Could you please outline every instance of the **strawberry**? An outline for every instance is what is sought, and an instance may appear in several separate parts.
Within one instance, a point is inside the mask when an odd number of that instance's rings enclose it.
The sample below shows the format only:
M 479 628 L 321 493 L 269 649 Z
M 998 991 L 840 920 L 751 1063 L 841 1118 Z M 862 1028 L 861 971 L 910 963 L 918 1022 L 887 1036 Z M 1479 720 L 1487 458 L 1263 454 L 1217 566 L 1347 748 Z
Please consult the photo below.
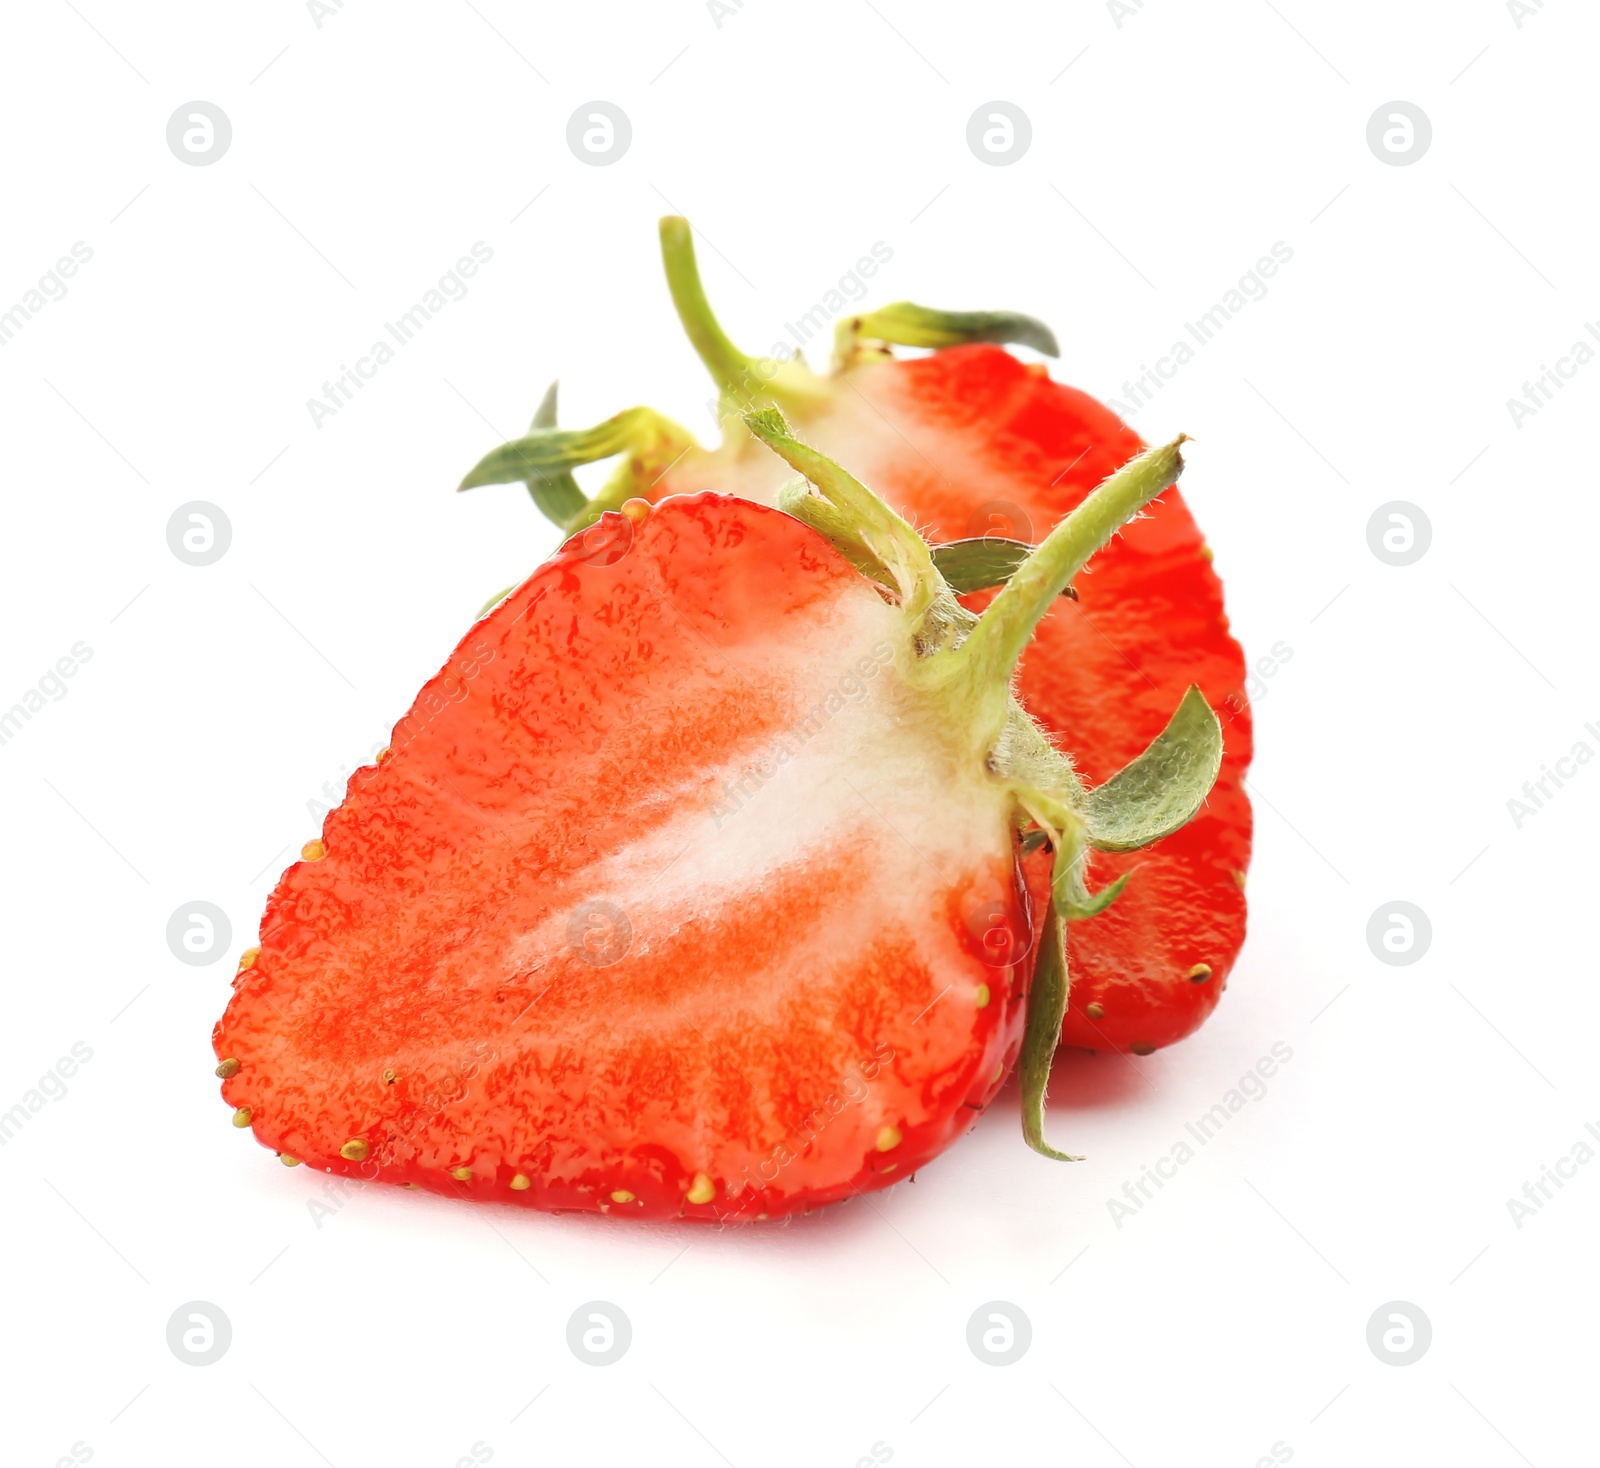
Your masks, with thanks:
M 662 221 L 663 252 L 675 304 L 694 346 L 721 387 L 725 441 L 714 452 L 700 448 L 687 431 L 647 409 L 632 409 L 588 431 L 563 432 L 547 426 L 488 454 L 461 487 L 521 480 L 556 523 L 575 530 L 627 498 L 713 489 L 772 504 L 789 471 L 748 432 L 738 413 L 753 404 L 779 404 L 819 450 L 846 463 L 928 533 L 952 585 L 977 536 L 1030 538 L 1080 504 L 1093 487 L 1143 446 L 1137 436 L 1106 407 L 1013 357 L 998 343 L 1021 342 L 1055 356 L 1055 338 L 1033 318 L 1005 313 L 942 313 L 904 303 L 839 322 L 834 372 L 816 376 L 799 360 L 753 359 L 738 351 L 716 323 L 700 286 L 688 224 L 670 217 Z M 1176 489 L 1106 548 L 1076 591 L 1077 606 L 1059 604 L 1039 628 L 1019 678 L 1022 701 L 1050 734 L 1067 739 L 1081 770 L 1103 780 L 1142 750 L 1191 680 L 1228 719 L 1222 772 L 1205 811 L 1185 828 L 1137 857 L 1095 852 L 1089 866 L 1099 882 L 1138 872 L 1125 894 L 1102 918 L 1071 930 L 1072 1002 L 1063 1028 L 1066 1044 L 1146 1053 L 1188 1035 L 1214 1009 L 1245 936 L 1244 876 L 1250 857 L 1252 817 L 1243 782 L 1253 746 L 1243 655 L 1230 633 L 1210 552 Z M 579 463 L 624 454 L 613 479 L 589 502 L 566 471 Z M 1048 888 L 1048 867 L 1029 863 L 1036 905 Z M 924 358 L 894 359 L 889 344 L 933 348 Z M 963 604 L 979 612 L 993 593 L 975 588 Z
M 1061 925 L 1099 912 L 1119 888 L 1089 891 L 1084 851 L 1137 848 L 1179 826 L 1202 804 L 1222 754 L 1217 719 L 1192 688 L 1152 747 L 1106 783 L 1089 790 L 1011 695 L 1013 669 L 1035 626 L 1088 557 L 1182 469 L 1177 445 L 1141 456 L 1111 477 L 1020 564 L 980 618 L 961 607 L 921 537 L 859 482 L 801 443 L 771 410 L 749 415 L 750 430 L 809 479 L 785 489 L 782 512 L 710 491 L 606 511 L 474 625 L 399 724 L 383 757 L 351 778 L 345 799 L 275 888 L 213 1040 L 233 1120 L 292 1163 L 471 1198 L 644 1216 L 743 1219 L 777 1216 L 898 1182 L 967 1130 L 1021 1055 L 1025 1137 L 1044 1153 L 1043 1094 L 1067 996 Z M 1052 853 L 1051 895 L 1035 932 L 1018 870 L 1024 845 Z

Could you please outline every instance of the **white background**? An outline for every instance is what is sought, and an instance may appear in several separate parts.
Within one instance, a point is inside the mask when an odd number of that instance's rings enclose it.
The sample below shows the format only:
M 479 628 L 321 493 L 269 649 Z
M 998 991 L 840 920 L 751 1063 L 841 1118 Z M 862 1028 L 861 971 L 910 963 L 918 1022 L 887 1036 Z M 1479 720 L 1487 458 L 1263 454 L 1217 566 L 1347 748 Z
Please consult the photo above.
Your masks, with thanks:
M 1552 0 L 1519 27 L 1501 2 L 1134 1 L 1119 27 L 1104 5 L 747 4 L 719 26 L 692 0 L 598 6 L 350 1 L 318 27 L 302 5 L 48 3 L 8 17 L 0 307 L 13 303 L 79 239 L 94 259 L 0 351 L 6 496 L 0 706 L 9 706 L 80 640 L 94 655 L 0 753 L 6 834 L 1 1110 L 80 1041 L 94 1058 L 3 1147 L 5 1462 L 48 1465 L 80 1443 L 99 1464 L 452 1465 L 480 1442 L 504 1462 L 851 1465 L 881 1443 L 899 1464 L 1253 1465 L 1277 1444 L 1301 1464 L 1556 1464 L 1590 1449 L 1600 1165 L 1586 1166 L 1518 1229 L 1506 1203 L 1600 1122 L 1592 903 L 1600 766 L 1589 764 L 1518 830 L 1506 803 L 1600 719 L 1593 641 L 1595 364 L 1519 428 L 1505 405 L 1600 313 L 1594 234 L 1593 8 Z M 735 340 L 761 351 L 878 240 L 894 250 L 873 297 L 1033 311 L 1058 331 L 1061 378 L 1110 398 L 1279 240 L 1294 260 L 1133 422 L 1147 438 L 1196 434 L 1185 490 L 1211 539 L 1246 650 L 1293 649 L 1259 701 L 1251 935 L 1220 1011 L 1196 1037 L 1146 1060 L 1071 1056 L 1056 1067 L 1052 1132 L 1090 1160 L 1056 1167 L 1023 1148 L 1012 1092 L 914 1185 L 783 1226 L 724 1232 L 475 1207 L 374 1187 L 314 1219 L 319 1177 L 282 1168 L 227 1123 L 208 1042 L 233 966 L 185 967 L 165 946 L 168 915 L 197 898 L 222 906 L 242 950 L 278 871 L 316 827 L 306 803 L 368 756 L 490 592 L 522 576 L 554 543 L 519 488 L 450 492 L 479 453 L 518 430 L 558 374 L 568 424 L 646 400 L 708 434 L 707 383 L 675 323 L 656 259 L 655 217 L 674 208 L 695 220 L 709 290 Z M 316 428 L 305 403 L 479 239 L 494 260 L 354 402 Z M 1294 1051 L 1267 1090 L 1120 1228 L 1107 1206 L 1278 1041 Z M 614 1367 L 580 1365 L 564 1343 L 571 1311 L 598 1298 L 627 1312 L 634 1344 Z M 567 117 L 596 97 L 625 109 L 634 141 L 613 167 L 586 167 L 565 145 Z M 182 565 L 165 543 L 167 517 L 190 499 L 224 507 L 234 543 L 213 567 Z M 1430 915 L 1432 948 L 1412 967 L 1381 965 L 1364 938 L 1370 914 L 1401 898 Z M 168 116 L 194 98 L 227 112 L 233 144 L 211 167 L 183 166 L 165 145 Z M 1428 113 L 1433 146 L 1411 167 L 1385 167 L 1366 145 L 1368 116 L 1394 98 Z M 1395 498 L 1421 505 L 1434 528 L 1427 556 L 1395 569 L 1368 551 L 1367 518 Z M 964 1338 L 974 1308 L 999 1298 L 1028 1314 L 1033 1346 L 1015 1366 L 980 1364 Z M 1034 141 L 1020 162 L 986 167 L 965 145 L 968 116 L 994 98 L 1027 112 Z M 227 1356 L 198 1369 L 168 1351 L 167 1318 L 187 1300 L 212 1302 L 233 1324 Z M 1434 1332 L 1423 1360 L 1395 1368 L 1367 1348 L 1368 1317 L 1393 1299 L 1421 1307 Z

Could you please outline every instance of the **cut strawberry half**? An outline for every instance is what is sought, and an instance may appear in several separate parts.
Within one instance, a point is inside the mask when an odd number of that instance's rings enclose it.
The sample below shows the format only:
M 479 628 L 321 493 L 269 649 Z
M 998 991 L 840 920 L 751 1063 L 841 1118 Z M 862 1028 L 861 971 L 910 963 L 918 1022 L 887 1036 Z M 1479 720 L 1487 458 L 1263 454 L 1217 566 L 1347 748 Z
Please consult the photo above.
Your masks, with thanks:
M 632 409 L 590 430 L 562 431 L 548 423 L 488 454 L 461 486 L 521 481 L 556 522 L 575 530 L 624 500 L 711 489 L 773 504 L 790 471 L 748 432 L 739 414 L 751 407 L 777 403 L 816 448 L 847 465 L 927 534 L 951 583 L 961 590 L 960 568 L 982 543 L 1030 541 L 1082 502 L 1093 487 L 1143 447 L 1136 434 L 1104 406 L 1007 353 L 1002 342 L 1021 342 L 1055 356 L 1054 337 L 1033 318 L 1007 313 L 942 313 L 904 303 L 839 322 L 833 373 L 814 375 L 801 360 L 750 359 L 727 339 L 704 299 L 687 222 L 671 217 L 661 223 L 668 280 L 685 329 L 722 391 L 724 442 L 713 452 L 700 448 L 686 430 L 646 408 Z M 1089 778 L 1104 779 L 1147 745 L 1186 686 L 1196 682 L 1227 723 L 1223 769 L 1208 805 L 1188 827 L 1137 857 L 1095 854 L 1090 862 L 1097 881 L 1138 873 L 1114 909 L 1069 933 L 1074 985 L 1063 1036 L 1068 1044 L 1146 1053 L 1188 1035 L 1214 1009 L 1244 939 L 1252 815 L 1243 784 L 1253 744 L 1243 654 L 1230 633 L 1212 557 L 1184 501 L 1175 489 L 1108 545 L 1076 588 L 1076 605 L 1057 603 L 1021 666 L 1019 692 L 1045 730 L 1066 740 Z M 588 501 L 567 472 L 578 464 L 621 455 L 611 482 Z M 895 359 L 891 344 L 934 348 L 925 358 Z M 974 589 L 964 604 L 981 611 L 991 593 Z M 971 586 L 994 585 L 1005 573 L 996 570 Z
M 1021 1051 L 1026 1139 L 1044 1153 L 1043 1099 L 1067 992 L 1061 925 L 1099 913 L 1120 885 L 1091 893 L 1083 860 L 1089 848 L 1133 849 L 1174 830 L 1201 805 L 1221 758 L 1218 722 L 1194 689 L 1150 748 L 1106 783 L 1089 790 L 1011 696 L 1012 672 L 1037 623 L 1092 552 L 1179 473 L 1178 445 L 1140 457 L 1113 476 L 1016 568 L 981 618 L 961 607 L 922 539 L 874 495 L 763 412 L 749 415 L 750 430 L 809 479 L 784 491 L 784 513 L 710 492 L 605 512 L 478 622 L 401 721 L 382 760 L 352 776 L 346 797 L 276 888 L 213 1041 L 233 1117 L 287 1161 L 474 1198 L 649 1216 L 768 1218 L 893 1183 L 943 1150 L 990 1100 Z M 1052 852 L 1051 895 L 1035 931 L 1018 870 L 1025 844 Z

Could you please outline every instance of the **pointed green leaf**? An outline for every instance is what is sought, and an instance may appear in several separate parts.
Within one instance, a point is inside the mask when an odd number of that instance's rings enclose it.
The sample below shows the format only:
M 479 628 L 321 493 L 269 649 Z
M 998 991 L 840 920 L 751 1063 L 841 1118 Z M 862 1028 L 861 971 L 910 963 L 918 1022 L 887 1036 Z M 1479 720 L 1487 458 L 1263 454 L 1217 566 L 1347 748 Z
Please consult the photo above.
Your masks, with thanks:
M 1052 870 L 1052 898 L 1055 911 L 1067 922 L 1093 918 L 1111 905 L 1123 891 L 1133 873 L 1124 873 L 1099 892 L 1089 893 L 1085 879 L 1085 863 L 1089 847 L 1089 834 L 1080 813 L 1084 792 L 1068 767 L 1065 787 L 1052 794 L 1037 786 L 1019 785 L 1017 791 L 1022 812 L 1040 828 L 1025 835 L 1022 843 L 1025 850 L 1034 849 L 1047 840 L 1054 844 L 1055 854 Z M 1019 708 L 1017 713 L 1023 729 L 1032 728 Z M 1050 770 L 1035 768 L 1034 774 L 1048 774 Z
M 1011 343 L 1027 345 L 1053 358 L 1060 353 L 1051 329 L 1036 318 L 1019 313 L 1000 311 L 943 311 L 902 301 L 842 322 L 839 335 L 878 340 L 898 345 L 935 349 L 972 342 Z
M 547 516 L 570 532 L 597 518 L 599 513 L 648 488 L 668 466 L 695 444 L 691 434 L 652 409 L 636 406 L 588 429 L 572 430 L 535 426 L 523 437 L 491 450 L 468 474 L 458 489 L 465 490 L 485 485 L 523 482 Z M 631 456 L 594 502 L 587 500 L 568 474 L 572 468 L 621 454 Z
M 610 457 L 631 447 L 655 415 L 650 409 L 630 408 L 589 429 L 534 428 L 523 438 L 506 442 L 484 456 L 458 486 L 463 490 L 487 485 L 520 482 L 535 477 L 546 479 L 584 464 Z
M 1105 851 L 1130 851 L 1144 847 L 1182 827 L 1201 808 L 1219 773 L 1222 755 L 1222 726 L 1196 686 L 1191 685 L 1166 728 L 1136 760 L 1084 797 L 1080 810 L 1090 844 Z
M 892 589 L 896 584 L 892 573 L 860 535 L 853 521 L 829 499 L 813 491 L 807 480 L 797 478 L 780 488 L 777 498 L 777 507 L 817 531 L 862 573 Z
M 556 427 L 558 423 L 558 402 L 559 380 L 553 380 L 547 389 L 531 421 L 530 430 Z
M 1061 1036 L 1069 989 L 1062 918 L 1052 908 L 1046 916 L 1039 943 L 1033 979 L 1028 996 L 1024 1037 L 1019 1062 L 1022 1125 L 1026 1144 L 1042 1154 L 1055 1160 L 1080 1161 L 1084 1158 L 1057 1150 L 1044 1139 L 1045 1099 L 1053 1057 Z
M 587 504 L 587 498 L 568 470 L 553 474 L 531 476 L 524 482 L 537 508 L 550 520 L 562 528 Z M 552 381 L 531 421 L 529 433 L 556 428 L 558 421 L 558 381 Z
M 1097 893 L 1089 893 L 1081 878 L 1081 860 L 1073 869 L 1073 876 L 1065 877 L 1058 874 L 1053 883 L 1053 901 L 1063 920 L 1078 921 L 1094 917 L 1108 908 L 1118 898 L 1133 874 L 1124 873 Z
M 999 537 L 978 537 L 943 543 L 932 548 L 933 561 L 953 590 L 959 595 L 1003 585 L 1035 548 L 1026 542 Z M 1069 585 L 1062 594 L 1074 600 L 1078 599 L 1075 590 Z

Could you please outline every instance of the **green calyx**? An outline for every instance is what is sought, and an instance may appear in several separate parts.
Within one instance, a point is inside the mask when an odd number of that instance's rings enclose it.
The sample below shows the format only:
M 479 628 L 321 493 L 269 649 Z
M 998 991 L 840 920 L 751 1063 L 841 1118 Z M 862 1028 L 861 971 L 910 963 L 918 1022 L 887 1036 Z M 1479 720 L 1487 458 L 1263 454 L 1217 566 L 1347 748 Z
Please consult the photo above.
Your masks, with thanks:
M 1091 919 L 1112 903 L 1130 880 L 1127 873 L 1098 892 L 1089 891 L 1084 870 L 1089 851 L 1125 852 L 1142 848 L 1180 828 L 1200 809 L 1221 767 L 1221 725 L 1196 686 L 1187 691 L 1169 722 L 1144 753 L 1102 785 L 1089 790 L 1011 695 L 1014 670 L 1037 625 L 1096 551 L 1182 473 L 1181 438 L 1141 454 L 1104 481 L 1036 547 L 1006 550 L 1002 590 L 976 618 L 961 606 L 934 550 L 872 491 L 829 459 L 795 439 L 779 411 L 766 409 L 745 414 L 747 428 L 805 477 L 780 495 L 780 507 L 808 524 L 897 600 L 907 619 L 915 659 L 904 675 L 945 711 L 943 722 L 973 738 L 973 754 L 1010 795 L 1018 834 L 1053 851 L 1052 897 L 1040 937 L 1020 1063 L 1024 1139 L 1036 1150 L 1057 1160 L 1073 1160 L 1045 1142 L 1044 1099 L 1070 988 L 1063 924 Z M 965 551 L 953 559 L 958 571 L 971 568 Z
M 525 435 L 487 453 L 459 485 L 462 490 L 493 484 L 523 483 L 540 512 L 570 536 L 633 497 L 654 499 L 653 489 L 669 468 L 698 445 L 686 429 L 646 407 L 631 408 L 587 430 L 561 430 L 556 427 L 556 388 L 552 385 Z M 674 306 L 689 339 L 719 388 L 721 421 L 738 453 L 750 441 L 742 434 L 744 412 L 778 406 L 801 420 L 825 408 L 837 391 L 834 379 L 814 373 L 799 355 L 754 357 L 735 346 L 712 311 L 700 277 L 691 227 L 681 216 L 665 216 L 659 225 L 663 264 Z M 902 301 L 841 321 L 836 328 L 837 368 L 847 369 L 870 341 L 885 355 L 890 344 L 937 349 L 968 342 L 1021 343 L 1055 356 L 1056 341 L 1046 325 L 1029 316 L 1008 312 L 944 312 Z M 980 567 L 975 552 L 939 549 L 940 567 L 957 593 L 1001 584 L 1006 573 L 1003 552 L 987 551 Z M 619 455 L 623 460 L 597 494 L 588 499 L 571 474 L 573 469 Z
M 1003 585 L 1034 549 L 1030 543 L 1001 537 L 981 537 L 929 545 L 932 562 L 956 597 Z M 776 507 L 805 521 L 827 537 L 863 573 L 890 586 L 893 578 L 886 578 L 883 567 L 858 536 L 848 516 L 820 494 L 814 492 L 806 480 L 796 480 L 779 489 Z M 1061 594 L 1071 600 L 1077 600 L 1076 590 L 1069 584 Z
M 569 534 L 587 527 L 605 511 L 616 509 L 630 497 L 643 497 L 667 469 L 695 445 L 688 431 L 651 409 L 636 406 L 585 430 L 566 430 L 539 424 L 539 415 L 525 437 L 504 443 L 484 456 L 457 487 L 462 491 L 493 484 L 524 482 L 539 509 Z M 626 456 L 601 491 L 590 500 L 584 496 L 569 472 L 575 467 L 620 455 Z M 554 399 L 547 393 L 546 404 L 554 414 Z
M 844 554 L 868 574 L 896 590 L 909 619 L 921 619 L 938 600 L 953 604 L 954 598 L 935 565 L 930 548 L 914 528 L 870 490 L 833 461 L 793 437 L 781 412 L 771 408 L 746 412 L 744 425 L 804 476 L 815 491 L 797 493 L 792 485 L 779 506 L 835 542 Z
M 1063 916 L 1053 904 L 1044 917 L 1044 929 L 1039 938 L 1034 973 L 1029 993 L 1019 1071 L 1022 1127 L 1025 1141 L 1034 1150 L 1056 1161 L 1082 1161 L 1083 1156 L 1063 1152 L 1051 1146 L 1044 1136 L 1045 1097 L 1053 1058 L 1059 1042 L 1066 1013 L 1070 986 L 1065 953 L 1065 937 Z
M 832 390 L 826 378 L 811 372 L 797 352 L 792 358 L 750 357 L 735 346 L 713 314 L 699 274 L 690 223 L 680 216 L 666 216 L 659 223 L 664 268 L 674 303 L 687 335 L 720 390 L 725 409 L 742 411 L 769 406 L 784 407 L 800 416 L 826 400 Z M 846 368 L 855 360 L 862 342 L 935 349 L 975 342 L 1024 344 L 1052 357 L 1059 355 L 1055 336 L 1043 322 L 1020 313 L 996 311 L 944 311 L 899 301 L 868 313 L 841 319 L 835 329 L 835 367 Z
M 800 412 L 825 400 L 828 386 L 798 358 L 752 357 L 739 350 L 725 333 L 711 309 L 701 282 L 690 223 L 680 216 L 664 216 L 659 226 L 663 264 L 675 309 L 692 344 L 723 396 L 724 422 L 747 410 L 779 404 Z
M 568 469 L 557 472 L 532 476 L 525 482 L 534 502 L 545 516 L 559 524 L 572 519 L 581 511 L 587 499 Z M 530 423 L 530 434 L 556 429 L 558 422 L 558 381 L 552 381 Z
M 954 593 L 961 595 L 1003 585 L 1036 548 L 1027 542 L 999 537 L 978 537 L 943 543 L 932 547 L 934 562 Z M 1076 591 L 1070 584 L 1060 593 L 1074 601 L 1078 599 Z
M 1198 812 L 1220 771 L 1223 750 L 1220 723 L 1196 685 L 1191 685 L 1165 728 L 1140 756 L 1084 798 L 1081 811 L 1092 845 L 1108 853 L 1138 850 L 1181 828 Z
M 1181 435 L 1172 443 L 1145 451 L 1106 479 L 1044 539 L 1014 572 L 979 621 L 960 651 L 963 672 L 976 693 L 1007 684 L 1037 625 L 1084 565 L 1117 531 L 1178 478 L 1184 466 L 1180 448 L 1186 437 Z
M 999 311 L 942 311 L 903 301 L 839 322 L 835 329 L 835 360 L 848 363 L 862 340 L 933 349 L 978 342 L 1027 345 L 1050 357 L 1057 357 L 1060 351 L 1051 329 L 1036 318 L 1019 313 Z

